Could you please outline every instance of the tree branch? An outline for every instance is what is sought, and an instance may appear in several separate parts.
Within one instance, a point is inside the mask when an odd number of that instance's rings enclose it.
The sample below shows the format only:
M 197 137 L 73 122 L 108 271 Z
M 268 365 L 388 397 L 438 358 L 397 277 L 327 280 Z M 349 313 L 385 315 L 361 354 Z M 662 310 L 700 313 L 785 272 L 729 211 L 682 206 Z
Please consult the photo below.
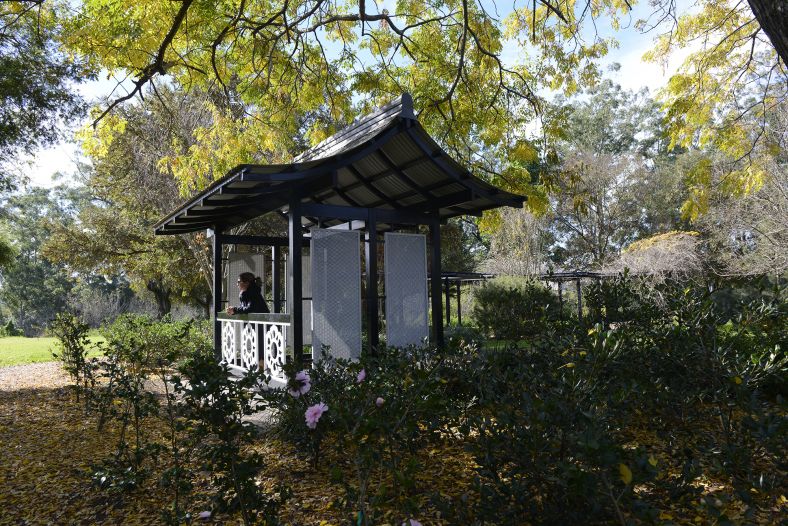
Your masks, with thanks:
M 139 78 L 134 81 L 135 88 L 126 95 L 115 99 L 93 122 L 94 129 L 102 119 L 114 109 L 117 105 L 134 97 L 137 93 L 141 93 L 141 90 L 147 82 L 151 80 L 156 74 L 164 74 L 166 70 L 164 59 L 166 51 L 177 33 L 186 15 L 189 8 L 194 0 L 182 0 L 182 4 L 174 19 L 169 31 L 163 40 L 154 59 L 154 61 L 143 69 Z

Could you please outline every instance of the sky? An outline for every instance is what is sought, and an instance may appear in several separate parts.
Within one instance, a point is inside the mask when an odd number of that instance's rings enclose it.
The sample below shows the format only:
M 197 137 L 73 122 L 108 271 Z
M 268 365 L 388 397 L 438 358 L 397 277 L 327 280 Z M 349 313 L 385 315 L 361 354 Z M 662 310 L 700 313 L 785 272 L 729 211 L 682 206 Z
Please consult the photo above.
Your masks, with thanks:
M 675 54 L 665 67 L 659 64 L 642 62 L 642 55 L 652 47 L 653 35 L 643 35 L 634 28 L 635 21 L 641 18 L 647 18 L 650 12 L 648 2 L 642 2 L 634 7 L 630 20 L 622 20 L 622 29 L 615 33 L 611 30 L 602 37 L 613 36 L 619 41 L 619 47 L 611 50 L 601 63 L 605 76 L 629 90 L 637 91 L 647 87 L 653 96 L 662 87 L 676 70 L 689 52 Z M 72 141 L 64 141 L 47 148 L 42 149 L 25 159 L 26 165 L 24 169 L 32 186 L 50 187 L 73 180 L 80 153 L 79 146 Z M 106 96 L 117 87 L 117 81 L 101 76 L 98 80 L 80 85 L 78 89 L 88 101 L 94 101 Z M 518 49 L 514 45 L 505 47 L 502 56 L 503 61 L 513 62 L 517 57 Z M 387 9 L 391 12 L 395 11 L 395 0 L 379 0 L 378 10 Z M 679 13 L 689 6 L 691 0 L 678 0 Z M 620 64 L 619 71 L 612 71 L 607 68 L 614 63 Z M 88 121 L 81 123 L 73 123 L 73 132 Z M 499 4 L 497 12 L 505 17 L 506 13 Z M 606 26 L 605 22 L 599 22 L 599 28 Z M 58 179 L 52 177 L 59 173 L 63 176 Z

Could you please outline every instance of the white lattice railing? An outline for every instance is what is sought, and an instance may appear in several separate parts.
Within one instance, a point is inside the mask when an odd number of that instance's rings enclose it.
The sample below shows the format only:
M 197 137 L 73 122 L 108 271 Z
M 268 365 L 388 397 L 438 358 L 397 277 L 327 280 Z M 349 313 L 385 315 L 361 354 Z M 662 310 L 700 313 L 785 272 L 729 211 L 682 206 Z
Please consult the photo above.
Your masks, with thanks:
M 217 317 L 221 324 L 221 357 L 231 368 L 244 372 L 250 370 L 253 366 L 270 372 L 272 378 L 286 382 L 283 366 L 286 362 L 288 356 L 292 356 L 292 351 L 287 349 L 287 329 L 291 323 L 289 314 L 268 314 L 258 313 L 242 315 L 231 315 L 221 312 Z

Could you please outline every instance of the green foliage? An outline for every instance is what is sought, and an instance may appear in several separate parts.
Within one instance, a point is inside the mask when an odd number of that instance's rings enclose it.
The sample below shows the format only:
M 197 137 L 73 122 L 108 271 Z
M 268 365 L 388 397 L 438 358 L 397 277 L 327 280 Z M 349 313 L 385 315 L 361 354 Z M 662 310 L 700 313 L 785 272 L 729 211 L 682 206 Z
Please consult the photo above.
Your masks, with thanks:
M 100 488 L 112 491 L 127 491 L 137 487 L 140 481 L 149 475 L 156 461 L 167 446 L 148 437 L 144 420 L 160 416 L 160 404 L 157 398 L 147 387 L 150 378 L 156 374 L 166 383 L 165 371 L 192 352 L 204 352 L 209 345 L 204 329 L 193 321 L 175 322 L 167 320 L 159 322 L 145 316 L 125 315 L 103 329 L 107 345 L 106 358 L 100 361 L 94 360 L 87 365 L 85 374 L 94 378 L 90 404 L 100 412 L 98 424 L 100 430 L 110 421 L 117 422 L 118 440 L 115 455 L 96 464 L 93 479 Z M 169 404 L 167 416 L 171 416 Z
M 258 372 L 253 370 L 240 379 L 233 378 L 226 364 L 218 364 L 212 352 L 199 352 L 192 355 L 178 370 L 178 374 L 172 377 L 179 415 L 189 421 L 189 440 L 196 449 L 196 455 L 203 468 L 211 473 L 211 480 L 216 493 L 213 500 L 218 510 L 240 510 L 244 524 L 276 525 L 279 507 L 290 497 L 286 488 L 279 488 L 276 495 L 268 495 L 256 483 L 255 477 L 263 464 L 263 458 L 256 452 L 245 451 L 245 447 L 252 444 L 256 435 L 254 425 L 243 418 L 265 408 L 256 392 L 261 387 L 264 377 Z
M 689 50 L 679 70 L 658 93 L 665 111 L 671 147 L 698 147 L 719 156 L 718 171 L 725 174 L 719 181 L 712 177 L 712 162 L 702 158 L 689 173 L 687 182 L 690 192 L 682 210 L 685 217 L 694 220 L 708 208 L 710 194 L 716 187 L 727 195 L 744 195 L 760 188 L 767 176 L 767 158 L 780 149 L 782 130 L 773 128 L 768 116 L 777 112 L 786 99 L 785 69 L 773 45 L 766 39 L 749 3 L 702 0 L 692 11 L 676 18 L 674 27 L 659 36 L 654 47 L 643 58 L 655 62 L 665 61 L 679 50 Z M 762 16 L 781 17 L 776 10 L 772 15 L 764 3 Z M 638 21 L 642 28 L 649 25 L 644 21 Z
M 112 324 L 105 327 L 102 331 L 112 354 L 128 368 L 148 374 L 162 363 L 172 364 L 194 353 L 200 353 L 212 348 L 209 323 L 192 320 L 175 321 L 167 317 L 160 321 L 144 315 L 125 314 L 117 318 Z
M 149 476 L 162 450 L 162 445 L 150 438 L 145 425 L 146 419 L 158 416 L 160 407 L 156 396 L 146 388 L 152 364 L 152 357 L 142 339 L 126 341 L 119 345 L 113 334 L 108 332 L 108 348 L 106 357 L 103 361 L 92 360 L 85 374 L 95 378 L 89 404 L 99 411 L 98 427 L 100 432 L 110 420 L 117 424 L 117 443 L 115 453 L 109 458 L 99 460 L 94 467 L 93 481 L 100 489 L 112 492 L 126 492 L 138 487 L 141 481 Z M 162 360 L 162 355 L 156 355 Z
M 84 114 L 85 107 L 77 91 L 71 85 L 87 77 L 86 72 L 74 56 L 61 51 L 56 42 L 60 35 L 60 26 L 54 2 L 14 2 L 0 2 L 0 102 L 0 192 L 7 191 L 14 183 L 6 165 L 15 153 L 21 151 L 29 153 L 39 146 L 55 142 L 60 136 L 60 123 L 72 122 Z
M 217 510 L 240 511 L 246 524 L 278 524 L 276 518 L 279 508 L 289 494 L 284 487 L 275 495 L 268 496 L 255 484 L 255 477 L 262 464 L 262 457 L 246 449 L 255 437 L 252 425 L 243 418 L 263 408 L 254 390 L 261 386 L 262 376 L 255 372 L 235 381 L 226 366 L 216 364 L 206 326 L 193 322 L 157 321 L 145 316 L 123 315 L 104 329 L 107 341 L 106 360 L 89 362 L 86 368 L 95 379 L 91 386 L 90 406 L 100 412 L 98 423 L 100 430 L 113 421 L 118 439 L 115 453 L 94 466 L 92 479 L 99 488 L 112 492 L 128 492 L 137 487 L 163 461 L 167 467 L 162 472 L 160 483 L 173 495 L 172 506 L 161 513 L 166 524 L 179 524 L 190 521 L 189 503 L 193 497 L 197 469 L 210 472 L 214 503 Z M 150 434 L 150 421 L 164 422 L 166 441 Z M 164 387 L 163 403 L 148 387 L 154 378 Z
M 0 269 L 10 266 L 14 261 L 16 254 L 16 252 L 4 233 L 0 232 Z
M 214 510 L 239 511 L 246 523 L 277 524 L 278 511 L 290 492 L 284 487 L 266 493 L 255 481 L 264 461 L 251 447 L 259 437 L 246 417 L 260 410 L 271 410 L 279 437 L 293 442 L 318 465 L 331 453 L 330 477 L 344 490 L 332 502 L 357 524 L 375 524 L 385 520 L 383 510 L 397 509 L 396 523 L 419 516 L 427 502 L 452 524 L 481 524 L 658 522 L 668 495 L 672 506 L 688 506 L 697 514 L 722 522 L 727 512 L 703 492 L 703 479 L 726 481 L 712 498 L 745 503 L 748 522 L 781 491 L 780 462 L 788 453 L 784 439 L 788 424 L 784 408 L 788 306 L 784 289 L 768 285 L 743 291 L 732 282 L 647 282 L 624 276 L 588 288 L 589 311 L 603 314 L 601 322 L 583 332 L 544 316 L 532 322 L 536 329 L 519 345 L 496 349 L 455 338 L 446 348 L 380 349 L 354 363 L 325 356 L 305 372 L 288 364 L 289 384 L 275 389 L 262 386 L 271 380 L 256 371 L 237 379 L 224 364 L 217 364 L 206 337 L 190 323 L 160 323 L 144 318 L 121 318 L 107 336 L 109 349 L 102 382 L 91 383 L 97 405 L 118 425 L 119 443 L 115 456 L 97 464 L 93 479 L 106 490 L 127 491 L 149 476 L 155 464 L 167 461 L 161 484 L 174 495 L 172 508 L 163 512 L 166 523 L 187 522 L 198 470 L 210 472 Z M 425 451 L 439 451 L 448 444 L 462 448 L 475 473 L 462 497 L 450 497 L 425 482 Z M 152 438 L 141 423 L 152 418 L 163 419 L 168 429 L 166 442 Z M 144 384 L 154 374 L 164 382 L 166 406 L 145 390 Z M 200 349 L 186 356 L 173 376 L 171 368 L 186 347 Z M 318 418 L 313 410 L 326 404 Z
M 173 302 L 209 305 L 211 266 L 204 233 L 186 236 L 154 236 L 153 226 L 161 217 L 181 203 L 176 182 L 170 172 L 160 170 L 159 159 L 176 139 L 191 136 L 202 111 L 202 99 L 198 96 L 187 96 L 162 87 L 158 96 L 147 100 L 137 107 L 124 108 L 122 116 L 112 118 L 123 123 L 102 132 L 113 137 L 100 147 L 91 147 L 95 139 L 86 139 L 85 144 L 93 161 L 90 167 L 83 167 L 86 178 L 84 191 L 92 198 L 77 209 L 78 221 L 51 225 L 52 233 L 41 248 L 47 258 L 81 274 L 123 275 L 137 293 L 147 291 L 155 295 L 160 317 L 168 313 Z
M 499 339 L 513 339 L 526 338 L 543 331 L 545 327 L 558 322 L 562 319 L 558 297 L 548 288 L 539 282 L 528 280 L 508 282 L 500 279 L 488 282 L 475 290 L 475 301 L 473 315 L 476 324 L 482 332 Z M 569 318 L 566 312 L 564 318 Z
M 672 506 L 686 506 L 711 520 L 724 520 L 725 510 L 702 496 L 703 478 L 729 481 L 728 489 L 715 493 L 715 498 L 745 502 L 749 522 L 757 515 L 780 490 L 779 464 L 787 453 L 783 437 L 788 428 L 784 410 L 787 318 L 784 291 L 765 288 L 732 300 L 735 283 L 645 282 L 625 275 L 590 287 L 586 295 L 590 310 L 603 318 L 587 332 L 540 317 L 525 342 L 505 348 L 464 343 L 460 338 L 444 349 L 383 349 L 354 363 L 324 357 L 306 372 L 289 365 L 289 386 L 264 392 L 281 438 L 293 441 L 319 464 L 330 449 L 332 461 L 352 466 L 352 475 L 339 467 L 331 468 L 332 478 L 346 490 L 334 504 L 343 506 L 354 523 L 376 523 L 383 509 L 397 509 L 404 517 L 417 517 L 425 497 L 450 524 L 551 524 L 657 522 L 669 496 Z M 417 452 L 449 444 L 461 445 L 475 467 L 473 482 L 462 498 L 449 497 L 419 481 L 424 466 Z M 328 407 L 312 429 L 307 426 L 306 411 L 321 402 Z
M 415 482 L 421 466 L 416 454 L 431 441 L 438 438 L 447 421 L 461 411 L 451 393 L 452 386 L 445 375 L 450 358 L 430 348 L 415 348 L 399 349 L 380 347 L 374 356 L 365 356 L 357 363 L 330 358 L 324 348 L 323 358 L 306 371 L 308 382 L 296 380 L 297 367 L 289 366 L 290 379 L 286 388 L 270 390 L 264 393 L 274 411 L 278 435 L 311 452 L 313 464 L 320 462 L 321 448 L 331 447 L 337 455 L 347 456 L 356 477 L 346 478 L 341 469 L 332 469 L 332 479 L 345 489 L 345 495 L 336 499 L 359 524 L 376 524 L 382 519 L 378 514 L 382 502 L 392 503 L 402 515 L 398 522 L 418 515 L 421 491 Z M 309 408 L 324 402 L 329 406 L 312 430 L 304 417 Z M 372 476 L 383 471 L 394 481 L 391 486 L 374 484 Z
M 176 137 L 177 150 L 161 157 L 164 165 L 178 179 L 185 194 L 203 188 L 239 163 L 287 161 L 305 146 L 316 143 L 364 112 L 407 91 L 414 95 L 417 111 L 428 130 L 478 173 L 507 186 L 527 186 L 531 178 L 515 161 L 530 159 L 533 151 L 509 133 L 534 118 L 542 102 L 537 94 L 543 88 L 572 93 L 597 81 L 600 73 L 594 62 L 606 54 L 613 40 L 580 33 L 584 23 L 603 14 L 615 23 L 628 8 L 624 3 L 607 0 L 584 9 L 576 2 L 516 7 L 505 17 L 478 3 L 411 1 L 399 3 L 390 10 L 344 2 L 239 3 L 225 6 L 191 1 L 170 5 L 148 0 L 120 7 L 97 1 L 84 1 L 64 22 L 68 30 L 65 46 L 110 72 L 129 71 L 140 88 L 156 81 L 165 71 L 169 82 L 183 90 L 210 92 L 200 124 L 190 137 Z M 504 49 L 513 46 L 522 51 L 513 63 L 504 57 Z
M 79 394 L 82 389 L 88 387 L 87 383 L 90 379 L 86 376 L 87 356 L 92 342 L 88 336 L 89 327 L 77 316 L 69 312 L 57 313 L 49 328 L 50 334 L 57 338 L 56 350 L 52 350 L 52 355 L 62 363 L 63 368 L 69 375 L 77 388 L 77 400 L 79 400 Z
M 676 228 L 680 223 L 680 206 L 686 195 L 680 170 L 676 166 L 676 152 L 668 153 L 668 141 L 658 106 L 645 91 L 635 93 L 625 90 L 610 80 L 605 80 L 576 99 L 558 98 L 548 110 L 550 120 L 560 129 L 559 138 L 546 146 L 545 159 L 535 167 L 545 192 L 549 195 L 548 231 L 552 234 L 550 246 L 545 247 L 553 262 L 564 268 L 602 268 L 616 258 L 622 248 L 637 239 Z
M 0 327 L 0 337 L 9 337 L 22 336 L 24 332 L 20 329 L 19 329 L 14 325 L 13 320 L 9 319 L 5 324 Z
M 599 321 L 606 327 L 611 323 L 627 322 L 637 319 L 657 319 L 660 313 L 651 297 L 644 297 L 644 293 L 649 290 L 645 286 L 639 289 L 635 286 L 636 282 L 626 271 L 613 277 L 592 282 L 584 287 L 583 292 L 589 319 Z
M 69 276 L 62 271 L 62 266 L 52 263 L 43 257 L 41 251 L 43 242 L 51 233 L 49 226 L 53 223 L 67 224 L 73 220 L 72 204 L 82 198 L 80 191 L 62 187 L 51 189 L 34 188 L 24 193 L 9 197 L 2 203 L 5 213 L 0 219 L 0 226 L 7 231 L 16 255 L 13 265 L 0 269 L 3 285 L 0 289 L 0 301 L 26 336 L 40 334 L 57 313 L 66 310 L 68 293 L 74 284 Z
M 470 515 L 491 523 L 516 525 L 528 522 L 574 523 L 603 521 L 615 515 L 612 494 L 619 496 L 627 487 L 618 478 L 619 465 L 624 461 L 624 452 L 607 427 L 601 407 L 588 389 L 588 378 L 574 367 L 566 367 L 566 360 L 555 350 L 571 342 L 559 338 L 548 340 L 549 334 L 542 334 L 538 344 L 528 349 L 484 350 L 470 360 L 469 369 L 475 373 L 467 379 L 476 386 L 471 392 L 478 398 L 465 425 L 475 438 L 467 446 L 478 465 L 476 483 L 480 498 Z

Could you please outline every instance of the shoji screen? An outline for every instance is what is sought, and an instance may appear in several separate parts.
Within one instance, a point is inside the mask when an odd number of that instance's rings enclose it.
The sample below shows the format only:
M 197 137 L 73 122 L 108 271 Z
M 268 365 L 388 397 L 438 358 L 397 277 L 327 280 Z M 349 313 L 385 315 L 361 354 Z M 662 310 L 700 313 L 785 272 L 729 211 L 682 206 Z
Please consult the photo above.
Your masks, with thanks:
M 385 247 L 384 256 L 387 345 L 397 347 L 412 345 L 421 345 L 428 336 L 428 307 L 427 284 L 426 241 L 425 235 L 417 234 L 384 233 Z
M 330 346 L 330 354 L 335 357 L 351 359 L 360 357 L 362 324 L 361 309 L 360 232 L 322 229 L 312 229 L 311 256 L 313 331 L 312 337 L 313 349 L 313 359 L 319 359 L 323 345 Z

